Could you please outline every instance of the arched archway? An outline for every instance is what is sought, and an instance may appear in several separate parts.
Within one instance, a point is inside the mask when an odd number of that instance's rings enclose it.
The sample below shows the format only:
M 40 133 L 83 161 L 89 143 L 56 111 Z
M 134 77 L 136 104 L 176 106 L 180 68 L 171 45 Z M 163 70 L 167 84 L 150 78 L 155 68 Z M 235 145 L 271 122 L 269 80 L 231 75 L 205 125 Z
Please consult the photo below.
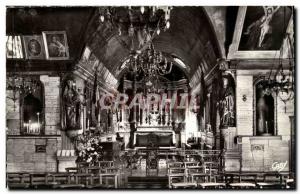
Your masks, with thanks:
M 34 82 L 35 83 L 32 89 L 29 89 L 29 91 L 25 93 L 21 94 L 20 108 L 21 118 L 21 123 L 20 121 L 21 127 L 21 134 L 34 135 L 40 135 L 44 134 L 45 119 L 44 98 L 44 87 L 42 83 L 39 79 L 38 77 L 34 77 L 33 79 L 32 77 L 32 83 Z

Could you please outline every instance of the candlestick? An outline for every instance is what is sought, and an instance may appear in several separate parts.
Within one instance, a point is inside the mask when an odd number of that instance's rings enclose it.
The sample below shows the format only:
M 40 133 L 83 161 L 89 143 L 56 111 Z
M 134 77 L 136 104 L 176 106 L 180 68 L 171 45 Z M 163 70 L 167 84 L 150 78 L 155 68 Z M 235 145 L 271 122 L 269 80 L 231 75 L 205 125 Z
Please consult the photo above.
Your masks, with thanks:
M 28 132 L 30 133 L 32 128 L 31 125 L 31 121 L 30 119 L 28 123 L 29 127 L 29 131 Z
M 37 128 L 38 126 L 38 132 L 40 130 L 40 126 L 39 117 L 40 113 L 38 111 L 37 114 L 38 120 L 38 124 Z

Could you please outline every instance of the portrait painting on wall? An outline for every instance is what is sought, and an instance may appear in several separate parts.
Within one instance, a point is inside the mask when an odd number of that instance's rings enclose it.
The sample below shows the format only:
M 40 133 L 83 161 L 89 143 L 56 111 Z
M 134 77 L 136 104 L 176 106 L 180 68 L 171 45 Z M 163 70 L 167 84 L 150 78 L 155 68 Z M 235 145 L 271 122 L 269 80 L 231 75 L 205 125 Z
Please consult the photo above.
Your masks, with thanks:
M 44 40 L 46 54 L 46 58 L 50 60 L 64 60 L 69 59 L 69 52 L 67 40 L 67 36 L 65 31 L 46 31 L 42 32 Z
M 25 53 L 27 59 L 44 59 L 45 57 L 45 53 L 44 46 L 42 38 L 43 37 L 38 35 L 35 35 L 31 36 L 23 36 L 23 40 Z
M 283 42 L 284 38 L 291 16 L 292 11 L 290 7 L 284 6 L 285 7 L 277 6 L 248 6 L 245 15 L 244 23 L 243 25 L 240 42 L 238 50 L 242 51 L 253 50 L 279 50 Z

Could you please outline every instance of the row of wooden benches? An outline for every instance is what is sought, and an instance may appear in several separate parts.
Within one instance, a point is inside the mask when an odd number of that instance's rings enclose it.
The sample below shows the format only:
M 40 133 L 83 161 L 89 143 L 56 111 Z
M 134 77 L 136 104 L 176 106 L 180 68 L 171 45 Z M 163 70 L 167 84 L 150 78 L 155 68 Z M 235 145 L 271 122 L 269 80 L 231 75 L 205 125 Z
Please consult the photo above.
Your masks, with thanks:
M 7 173 L 7 185 L 10 189 L 27 188 L 48 188 L 46 189 L 52 188 L 65 189 L 70 188 L 74 189 L 75 188 L 118 188 L 120 183 L 120 172 L 110 172 L 94 174 L 92 173 L 71 173 L 65 172 L 67 173 Z
M 293 177 L 288 173 L 271 172 L 263 173 L 238 172 L 234 173 L 220 173 L 211 172 L 213 173 L 201 172 L 190 172 L 189 167 L 181 173 L 168 174 L 169 180 L 169 188 L 234 188 L 243 188 L 247 189 L 252 188 L 267 189 L 284 188 L 288 189 L 295 188 L 295 182 Z M 168 171 L 172 172 L 172 168 Z M 178 179 L 175 182 L 174 179 Z
M 220 171 L 218 162 L 206 162 L 202 163 L 196 162 L 175 162 L 173 163 L 168 163 L 168 172 L 169 188 L 188 187 L 199 187 L 203 188 L 208 187 L 226 187 L 235 188 L 237 187 L 254 188 L 258 187 L 259 188 L 278 187 L 287 188 L 291 186 L 293 187 L 294 182 L 293 175 L 291 175 L 287 172 L 260 172 L 255 173 L 251 172 L 225 172 Z

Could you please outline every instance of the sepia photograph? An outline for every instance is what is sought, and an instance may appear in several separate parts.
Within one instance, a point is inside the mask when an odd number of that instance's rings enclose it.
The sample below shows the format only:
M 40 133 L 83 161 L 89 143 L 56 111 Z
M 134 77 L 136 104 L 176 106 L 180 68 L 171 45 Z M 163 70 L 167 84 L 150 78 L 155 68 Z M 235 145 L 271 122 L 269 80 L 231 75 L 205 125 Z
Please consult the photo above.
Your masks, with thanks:
M 17 190 L 27 191 L 32 190 L 74 190 L 84 192 L 92 190 L 104 190 L 123 191 L 127 190 L 200 191 L 250 190 L 255 191 L 274 190 L 278 191 L 297 190 L 296 151 L 296 31 L 295 16 L 297 8 L 289 5 L 226 6 L 210 5 L 179 6 L 170 4 L 154 6 L 124 4 L 120 6 L 6 6 L 6 51 L 6 55 L 5 114 L 5 162 L 5 183 L 8 191 Z

